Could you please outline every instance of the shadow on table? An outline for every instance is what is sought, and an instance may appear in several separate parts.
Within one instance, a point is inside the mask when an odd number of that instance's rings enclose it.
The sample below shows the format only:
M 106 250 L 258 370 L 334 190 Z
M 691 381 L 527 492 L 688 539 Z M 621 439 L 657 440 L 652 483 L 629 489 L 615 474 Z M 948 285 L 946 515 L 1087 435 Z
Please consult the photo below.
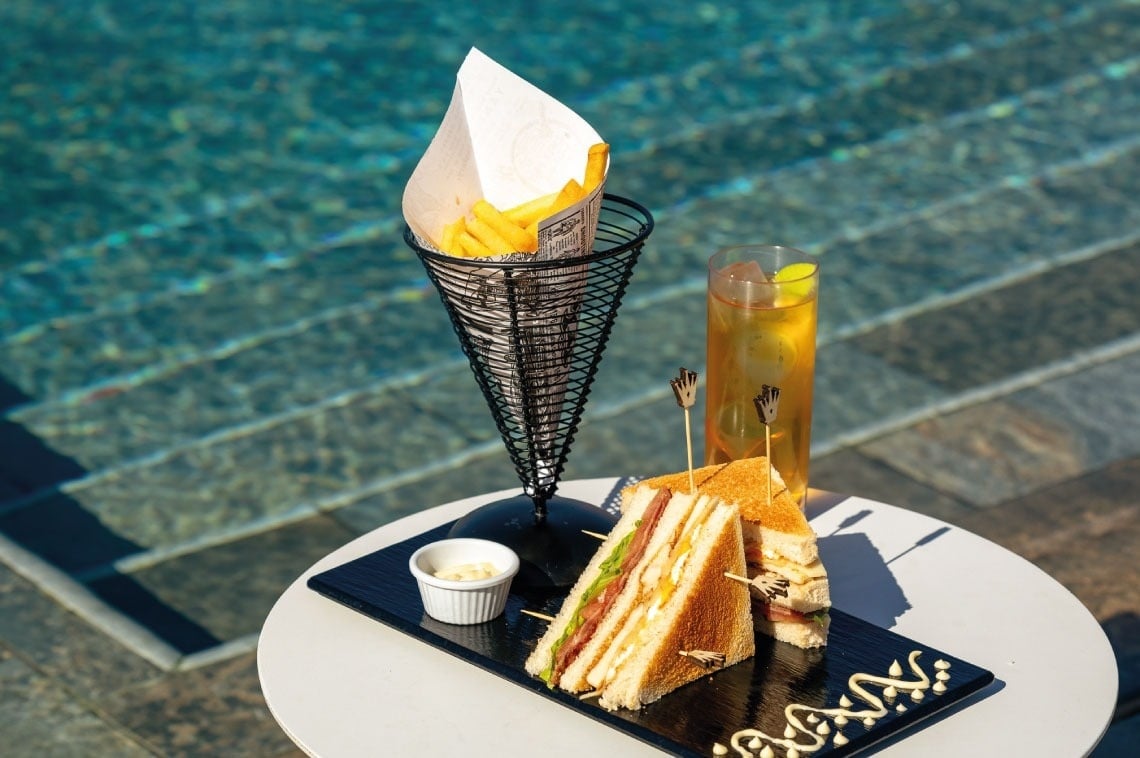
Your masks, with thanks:
M 885 558 L 863 532 L 851 531 L 874 512 L 870 509 L 862 509 L 844 518 L 831 534 L 820 536 L 818 540 L 821 556 L 826 566 L 831 583 L 832 601 L 838 607 L 882 628 L 892 629 L 901 615 L 912 607 L 889 567 L 893 562 L 935 541 L 951 530 L 945 525 L 937 527 L 897 554 Z M 814 490 L 810 493 L 806 510 L 809 519 L 813 519 L 847 500 L 850 496 Z
M 826 566 L 831 585 L 832 601 L 835 606 L 881 628 L 892 629 L 900 616 L 912 607 L 885 560 L 865 534 L 856 532 L 834 534 L 818 539 L 821 557 Z

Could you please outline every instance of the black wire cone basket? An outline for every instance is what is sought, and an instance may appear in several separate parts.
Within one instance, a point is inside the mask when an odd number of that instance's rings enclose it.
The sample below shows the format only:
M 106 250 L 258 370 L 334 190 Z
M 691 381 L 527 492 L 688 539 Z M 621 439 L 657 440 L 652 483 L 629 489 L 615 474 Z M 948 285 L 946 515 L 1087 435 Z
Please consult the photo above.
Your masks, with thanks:
M 607 533 L 615 518 L 594 505 L 555 494 L 592 384 L 636 262 L 654 225 L 649 211 L 631 200 L 608 194 L 603 197 L 591 254 L 551 259 L 517 255 L 504 262 L 444 255 L 427 246 L 407 227 L 404 240 L 415 250 L 439 294 L 523 486 L 523 494 L 483 505 L 457 521 L 449 535 L 490 539 L 512 546 L 523 564 L 516 581 L 527 587 L 567 587 L 575 581 L 600 544 L 585 532 Z

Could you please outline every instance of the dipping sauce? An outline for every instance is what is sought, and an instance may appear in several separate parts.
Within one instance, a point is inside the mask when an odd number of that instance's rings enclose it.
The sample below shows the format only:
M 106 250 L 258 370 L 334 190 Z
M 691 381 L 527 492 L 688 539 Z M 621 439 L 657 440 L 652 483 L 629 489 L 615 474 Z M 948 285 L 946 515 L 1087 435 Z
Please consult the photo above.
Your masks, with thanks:
M 436 570 L 433 574 L 436 578 L 449 580 L 466 581 L 485 579 L 492 577 L 500 573 L 491 562 L 480 562 L 478 563 L 467 563 Z

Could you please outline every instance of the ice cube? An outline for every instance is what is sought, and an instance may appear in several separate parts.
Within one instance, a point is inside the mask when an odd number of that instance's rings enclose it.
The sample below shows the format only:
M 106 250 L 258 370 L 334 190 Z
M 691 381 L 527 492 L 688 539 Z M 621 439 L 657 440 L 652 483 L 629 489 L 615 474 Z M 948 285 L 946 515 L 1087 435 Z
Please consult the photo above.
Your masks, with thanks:
M 775 289 L 757 261 L 740 261 L 727 265 L 719 271 L 721 277 L 714 286 L 721 297 L 734 304 L 750 307 L 770 307 L 774 306 Z
M 752 260 L 732 263 L 720 271 L 732 279 L 754 283 L 765 283 L 769 282 L 769 277 L 765 274 L 757 261 Z

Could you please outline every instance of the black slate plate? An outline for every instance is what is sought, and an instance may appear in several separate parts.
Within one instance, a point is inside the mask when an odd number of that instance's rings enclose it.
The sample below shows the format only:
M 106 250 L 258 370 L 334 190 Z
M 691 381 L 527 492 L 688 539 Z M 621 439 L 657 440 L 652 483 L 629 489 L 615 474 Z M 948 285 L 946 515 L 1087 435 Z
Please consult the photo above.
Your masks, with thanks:
M 688 684 L 639 711 L 608 712 L 593 701 L 551 690 L 524 671 L 523 663 L 546 628 L 543 621 L 520 612 L 523 608 L 555 615 L 565 595 L 524 596 L 512 590 L 505 613 L 493 621 L 468 627 L 439 623 L 425 614 L 416 584 L 407 567 L 410 556 L 422 544 L 446 537 L 450 523 L 311 577 L 307 585 L 319 593 L 530 690 L 678 756 L 710 756 L 715 743 L 728 746 L 734 731 L 752 727 L 781 738 L 787 725 L 783 708 L 790 703 L 833 709 L 846 692 L 856 703 L 854 710 L 867 708 L 848 689 L 848 677 L 857 672 L 886 676 L 893 660 L 904 666 L 903 679 L 913 679 L 906 660 L 913 650 L 923 651 L 919 663 L 933 680 L 935 660 L 942 659 L 952 664 L 946 692 L 938 695 L 928 690 L 925 699 L 916 703 L 903 693 L 890 706 L 887 714 L 869 727 L 854 719 L 841 729 L 849 743 L 836 746 L 831 738 L 812 756 L 849 756 L 939 713 L 993 681 L 992 672 L 832 608 L 828 648 L 807 651 L 757 634 L 756 657 Z M 892 710 L 897 702 L 905 705 L 905 712 Z M 871 686 L 867 688 L 877 695 L 882 689 Z

